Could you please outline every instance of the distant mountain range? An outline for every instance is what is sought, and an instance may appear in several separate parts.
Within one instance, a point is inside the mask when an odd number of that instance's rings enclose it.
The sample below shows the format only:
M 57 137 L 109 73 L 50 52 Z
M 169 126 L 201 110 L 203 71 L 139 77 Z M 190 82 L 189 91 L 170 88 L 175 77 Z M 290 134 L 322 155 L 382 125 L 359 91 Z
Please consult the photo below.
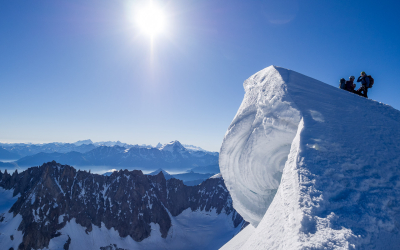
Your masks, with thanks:
M 79 167 L 95 167 L 104 166 L 104 168 L 152 170 L 160 168 L 170 171 L 180 171 L 182 172 L 196 168 L 200 168 L 218 164 L 218 153 L 207 151 L 192 145 L 183 146 L 179 141 L 175 141 L 162 145 L 158 144 L 155 148 L 150 145 L 132 145 L 119 142 L 102 142 L 94 143 L 90 140 L 84 140 L 73 143 L 59 143 L 37 144 L 0 144 L 0 160 L 17 160 L 13 163 L 0 163 L 0 167 L 11 167 L 16 164 L 20 167 L 27 167 L 40 165 L 54 160 L 61 163 Z
M 0 143 L 0 160 L 16 160 L 26 156 L 32 155 L 40 153 L 66 153 L 74 151 L 82 153 L 85 153 L 98 147 L 105 146 L 109 147 L 118 146 L 128 149 L 133 147 L 138 148 L 156 148 L 158 149 L 174 142 L 171 142 L 164 145 L 160 143 L 155 147 L 151 145 L 142 144 L 142 145 L 135 144 L 131 144 L 123 143 L 119 141 L 111 141 L 93 142 L 89 139 L 85 140 L 81 140 L 74 143 L 65 143 L 57 142 L 41 144 L 23 143 Z M 196 151 L 201 151 L 206 152 L 212 154 L 219 154 L 215 152 L 208 151 L 196 146 L 185 144 L 181 145 L 191 152 Z
M 150 175 L 156 175 L 162 172 L 165 178 L 168 180 L 172 178 L 178 179 L 183 181 L 184 184 L 188 186 L 193 186 L 198 185 L 215 174 L 219 172 L 220 171 L 215 172 L 203 173 L 196 173 L 192 171 L 191 171 L 187 173 L 177 174 L 172 175 L 170 174 L 166 171 L 162 169 L 159 169 L 149 174 Z

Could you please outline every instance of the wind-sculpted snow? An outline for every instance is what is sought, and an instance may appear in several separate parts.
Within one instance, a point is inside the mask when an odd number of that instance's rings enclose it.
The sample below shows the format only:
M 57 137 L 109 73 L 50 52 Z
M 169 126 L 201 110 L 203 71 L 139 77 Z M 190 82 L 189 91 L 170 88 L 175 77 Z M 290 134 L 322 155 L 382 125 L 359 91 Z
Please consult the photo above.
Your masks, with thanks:
M 226 183 L 234 200 L 237 211 L 256 227 L 265 213 L 278 188 L 283 168 L 289 152 L 291 143 L 296 133 L 300 118 L 300 112 L 294 107 L 293 102 L 287 94 L 287 90 L 278 71 L 270 67 L 254 75 L 244 82 L 246 94 L 241 106 L 226 134 L 220 153 L 220 167 Z
M 232 196 L 234 208 L 256 228 L 247 241 L 239 249 L 396 249 L 400 244 L 399 230 L 400 222 L 400 112 L 388 106 L 333 87 L 316 80 L 286 69 L 271 66 L 257 73 L 244 82 L 246 94 L 237 114 L 227 132 L 220 153 L 220 169 L 226 185 Z

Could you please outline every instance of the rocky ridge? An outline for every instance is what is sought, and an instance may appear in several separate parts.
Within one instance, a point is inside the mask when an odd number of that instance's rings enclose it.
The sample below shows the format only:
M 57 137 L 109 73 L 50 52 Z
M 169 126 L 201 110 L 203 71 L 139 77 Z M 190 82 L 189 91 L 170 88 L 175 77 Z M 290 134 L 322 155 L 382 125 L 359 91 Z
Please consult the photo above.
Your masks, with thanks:
M 103 222 L 107 229 L 113 228 L 118 231 L 120 237 L 130 236 L 134 240 L 140 242 L 151 235 L 151 223 L 159 224 L 161 237 L 167 237 L 171 224 L 171 216 L 177 216 L 189 207 L 192 211 L 201 210 L 208 211 L 215 209 L 218 214 L 223 213 L 229 214 L 233 213 L 232 218 L 235 228 L 243 223 L 243 219 L 233 208 L 231 198 L 222 178 L 209 179 L 197 186 L 185 186 L 182 181 L 175 179 L 166 180 L 161 172 L 156 176 L 145 175 L 140 171 L 130 171 L 126 170 L 115 172 L 108 176 L 99 175 L 84 171 L 78 171 L 71 166 L 58 164 L 54 160 L 39 167 L 33 167 L 21 173 L 16 171 L 12 174 L 0 172 L 0 187 L 9 190 L 13 189 L 14 196 L 20 196 L 9 211 L 14 217 L 19 213 L 22 217 L 22 221 L 17 229 L 23 233 L 23 239 L 18 249 L 40 249 L 48 246 L 50 240 L 60 235 L 58 231 L 74 218 L 78 224 L 86 228 L 87 233 L 92 230 L 92 225 L 100 227 Z

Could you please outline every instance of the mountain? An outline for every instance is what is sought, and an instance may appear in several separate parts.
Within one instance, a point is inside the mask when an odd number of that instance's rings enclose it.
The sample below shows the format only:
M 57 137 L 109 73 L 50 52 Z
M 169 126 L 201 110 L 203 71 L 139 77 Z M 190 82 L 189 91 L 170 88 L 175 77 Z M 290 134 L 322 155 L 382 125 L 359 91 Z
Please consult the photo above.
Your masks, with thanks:
M 86 145 L 93 144 L 93 142 L 89 139 L 85 140 L 81 140 L 74 143 L 73 144 L 77 146 L 80 146 L 86 144 Z
M 207 180 L 200 185 L 191 187 L 184 185 L 182 181 L 175 179 L 166 180 L 161 172 L 155 176 L 145 175 L 140 171 L 117 171 L 108 176 L 94 174 L 84 171 L 78 171 L 67 165 L 62 165 L 53 161 L 38 167 L 32 167 L 21 173 L 15 172 L 11 175 L 6 172 L 0 174 L 0 233 L 0 244 L 2 249 L 40 249 L 44 248 L 55 249 L 198 249 L 217 249 L 239 232 L 244 222 L 232 207 L 232 200 L 221 178 Z
M 216 165 L 205 166 L 201 166 L 193 168 L 190 171 L 192 172 L 205 174 L 206 173 L 213 173 L 215 174 L 220 172 L 220 169 L 218 164 L 214 164 Z
M 234 207 L 251 225 L 240 233 L 221 249 L 391 249 L 399 249 L 400 242 L 400 112 L 389 106 L 331 86 L 293 71 L 277 67 L 271 66 L 255 74 L 244 82 L 245 97 L 225 136 L 221 149 L 219 161 L 222 175 L 233 200 Z
M 119 141 L 103 141 L 101 142 L 96 142 L 92 144 L 96 146 L 96 147 L 103 146 L 109 146 L 107 147 L 118 146 L 128 148 L 135 146 L 138 147 L 148 147 L 148 145 L 143 145 L 141 146 L 137 145 L 133 145 L 125 143 L 123 143 Z
M 178 174 L 172 175 L 172 177 L 183 181 L 184 184 L 190 186 L 197 185 L 201 183 L 205 180 L 209 178 L 215 174 L 207 174 L 195 173 L 192 171 L 188 173 Z
M 178 141 L 171 141 L 170 143 L 164 144 L 161 148 L 160 146 L 160 151 L 166 151 L 170 152 L 174 154 L 178 154 L 183 156 L 184 157 L 187 153 L 188 155 L 188 149 L 187 151 L 185 147 Z
M 220 153 L 216 152 L 211 152 L 203 149 L 203 148 L 192 145 L 184 144 L 182 144 L 187 150 L 192 151 L 197 151 L 210 153 L 212 154 L 217 155 Z
M 0 146 L 4 149 L 17 155 L 17 158 L 12 159 L 19 159 L 22 157 L 29 156 L 41 153 L 68 153 L 73 151 L 81 153 L 87 152 L 97 147 L 92 144 L 83 144 L 77 145 L 69 143 L 57 143 L 35 144 L 27 144 L 21 143 L 11 144 L 1 143 Z
M 173 178 L 173 176 L 171 175 L 166 171 L 160 168 L 161 169 L 158 169 L 148 174 L 151 175 L 157 175 L 161 172 L 162 172 L 164 176 L 167 180 L 171 178 Z
M 180 171 L 185 171 L 195 167 L 217 164 L 218 160 L 218 153 L 206 151 L 187 149 L 178 141 L 173 141 L 164 145 L 158 144 L 156 148 L 149 145 L 130 145 L 119 141 L 93 142 L 89 139 L 71 143 L 57 143 L 35 144 L 13 143 L 15 144 L 0 143 L 0 160 L 18 160 L 17 164 L 23 168 L 42 164 L 53 160 L 63 163 L 81 167 L 89 167 L 91 166 L 109 169 L 110 167 L 135 169 L 152 170 L 162 167 L 169 170 Z
M 90 162 L 85 158 L 85 154 L 73 151 L 74 152 L 62 153 L 39 153 L 34 155 L 28 156 L 22 158 L 17 161 L 18 166 L 26 167 L 35 166 L 41 165 L 46 162 L 53 161 L 61 162 L 67 164 L 73 165 L 86 166 L 90 165 Z
M 9 151 L 5 149 L 0 147 L 0 161 L 3 160 L 15 160 L 20 158 L 20 155 L 16 153 L 12 152 Z
M 160 149 L 154 148 L 132 147 L 128 149 L 124 147 L 116 146 L 109 147 L 107 146 L 101 146 L 84 153 L 77 152 L 59 153 L 40 153 L 33 155 L 24 157 L 18 160 L 17 164 L 22 167 L 28 167 L 42 164 L 54 160 L 61 163 L 77 166 L 107 166 L 107 168 L 114 168 L 118 169 L 123 168 L 131 169 L 152 170 L 157 169 L 161 167 L 166 170 L 171 171 L 185 171 L 198 166 L 204 166 L 217 164 L 218 160 L 218 156 L 204 152 L 191 152 L 185 149 L 177 140 L 161 147 Z
M 172 175 L 162 169 L 157 169 L 157 170 L 150 173 L 148 174 L 151 175 L 156 175 L 162 172 L 164 176 L 167 180 L 174 178 L 183 181 L 184 184 L 188 186 L 193 186 L 198 185 L 200 184 L 215 174 L 207 174 L 195 173 L 192 171 L 188 173 L 178 174 L 176 174 Z

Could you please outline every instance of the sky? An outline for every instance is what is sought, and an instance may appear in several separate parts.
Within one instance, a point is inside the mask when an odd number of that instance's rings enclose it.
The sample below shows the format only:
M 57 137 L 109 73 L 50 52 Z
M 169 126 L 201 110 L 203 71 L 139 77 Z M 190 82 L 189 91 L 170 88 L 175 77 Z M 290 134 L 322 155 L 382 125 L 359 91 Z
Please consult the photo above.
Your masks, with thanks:
M 165 13 L 165 31 L 151 38 L 138 27 L 135 17 L 145 1 L 109 0 L 62 0 L 14 1 L 0 1 L 0 142 L 72 142 L 85 139 L 96 141 L 120 141 L 133 144 L 156 144 L 175 140 L 218 152 L 224 136 L 244 97 L 243 81 L 266 66 L 275 65 L 290 69 L 337 87 L 341 77 L 358 76 L 363 70 L 375 78 L 375 85 L 369 92 L 369 98 L 400 109 L 400 70 L 400 18 L 398 1 L 377 1 L 265 0 L 162 0 L 153 2 Z M 338 103 L 338 113 L 345 103 Z

